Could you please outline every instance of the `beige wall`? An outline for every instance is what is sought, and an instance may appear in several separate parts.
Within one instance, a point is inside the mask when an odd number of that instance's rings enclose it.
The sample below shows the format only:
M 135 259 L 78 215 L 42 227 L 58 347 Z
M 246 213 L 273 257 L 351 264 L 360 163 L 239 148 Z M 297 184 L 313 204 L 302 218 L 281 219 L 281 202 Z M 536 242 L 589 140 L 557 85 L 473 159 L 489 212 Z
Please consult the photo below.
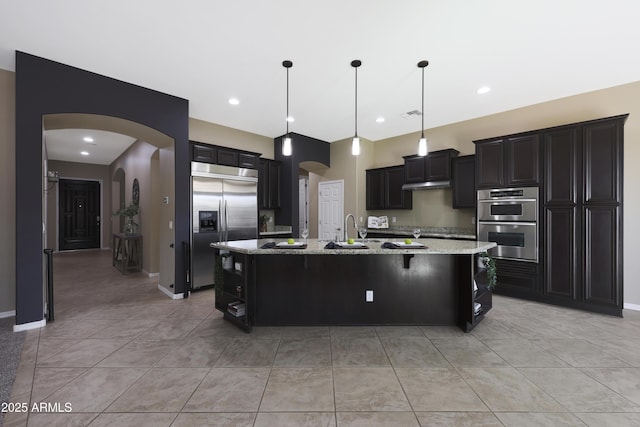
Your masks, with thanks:
M 101 248 L 109 248 L 111 245 L 111 215 L 113 210 L 111 204 L 111 179 L 109 169 L 110 166 L 48 160 L 48 170 L 58 172 L 60 178 L 66 178 L 96 181 L 100 181 L 101 185 L 101 215 L 102 221 Z M 58 229 L 57 202 L 59 195 L 58 190 L 59 184 L 48 183 L 46 195 L 47 195 L 47 241 L 45 247 L 58 250 Z
M 247 151 L 259 153 L 264 157 L 270 159 L 274 159 L 274 149 L 273 138 L 271 138 L 251 133 L 196 119 L 189 118 L 189 139 L 195 141 L 227 147 L 241 149 Z
M 138 231 L 143 237 L 143 270 L 149 273 L 159 273 L 159 267 L 158 252 L 155 248 L 155 236 L 152 232 L 157 225 L 156 217 L 157 212 L 152 205 L 152 157 L 159 148 L 146 142 L 138 140 L 110 165 L 110 176 L 114 174 L 119 167 L 125 171 L 125 206 L 131 204 L 133 180 L 137 178 L 139 182 L 140 194 L 139 206 L 141 211 L 134 220 L 139 226 Z M 119 217 L 110 216 L 112 228 L 116 233 L 119 229 Z
M 15 73 L 0 69 L 0 183 L 0 201 L 0 243 L 0 283 L 0 317 L 5 313 L 15 310 L 15 213 Z
M 320 169 L 309 173 L 309 209 L 310 237 L 318 237 L 318 185 L 320 181 L 344 180 L 344 214 L 353 213 L 359 222 L 361 217 L 366 221 L 365 171 L 374 161 L 373 157 L 375 144 L 368 140 L 361 138 L 361 153 L 358 157 L 351 154 L 351 138 L 333 142 L 330 151 L 330 161 L 331 167 L 327 169 Z M 349 232 L 353 236 L 354 230 L 350 228 Z

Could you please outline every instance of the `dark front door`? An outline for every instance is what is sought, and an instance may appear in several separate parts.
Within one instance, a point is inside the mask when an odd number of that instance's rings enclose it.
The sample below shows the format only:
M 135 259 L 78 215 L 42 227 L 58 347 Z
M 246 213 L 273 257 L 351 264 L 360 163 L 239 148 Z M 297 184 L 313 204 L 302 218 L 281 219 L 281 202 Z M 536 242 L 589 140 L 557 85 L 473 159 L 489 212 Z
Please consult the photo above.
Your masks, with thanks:
M 86 181 L 61 179 L 59 189 L 59 250 L 66 250 L 99 248 L 100 244 L 100 184 L 96 181 Z

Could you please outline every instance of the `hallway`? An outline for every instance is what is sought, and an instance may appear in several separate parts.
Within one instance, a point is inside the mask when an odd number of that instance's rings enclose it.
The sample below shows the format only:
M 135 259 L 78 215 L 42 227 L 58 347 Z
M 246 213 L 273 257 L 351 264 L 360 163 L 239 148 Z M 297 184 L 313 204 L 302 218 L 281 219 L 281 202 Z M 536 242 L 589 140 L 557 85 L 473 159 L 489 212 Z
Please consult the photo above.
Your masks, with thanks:
M 256 328 L 248 335 L 227 323 L 214 310 L 214 291 L 197 292 L 187 299 L 172 301 L 157 289 L 157 279 L 140 274 L 123 275 L 111 265 L 110 251 L 90 251 L 55 254 L 56 320 L 41 329 L 27 332 L 11 401 L 28 405 L 29 413 L 6 413 L 5 426 L 115 426 L 368 426 L 502 426 L 561 425 L 622 426 L 640 425 L 640 312 L 625 311 L 625 319 L 614 318 L 495 296 L 493 312 L 469 335 L 454 327 L 289 327 Z M 33 403 L 58 404 L 59 413 L 32 411 Z

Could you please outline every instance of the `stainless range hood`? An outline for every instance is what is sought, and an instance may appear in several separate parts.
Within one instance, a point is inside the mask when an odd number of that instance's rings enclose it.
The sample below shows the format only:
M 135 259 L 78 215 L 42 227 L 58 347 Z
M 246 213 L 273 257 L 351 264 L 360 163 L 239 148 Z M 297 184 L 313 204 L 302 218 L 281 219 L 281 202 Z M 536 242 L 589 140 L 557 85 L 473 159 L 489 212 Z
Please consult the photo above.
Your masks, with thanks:
M 402 185 L 402 190 L 416 191 L 421 190 L 427 190 L 436 189 L 447 188 L 451 187 L 451 183 L 448 179 L 444 181 L 429 181 L 417 183 L 411 183 Z

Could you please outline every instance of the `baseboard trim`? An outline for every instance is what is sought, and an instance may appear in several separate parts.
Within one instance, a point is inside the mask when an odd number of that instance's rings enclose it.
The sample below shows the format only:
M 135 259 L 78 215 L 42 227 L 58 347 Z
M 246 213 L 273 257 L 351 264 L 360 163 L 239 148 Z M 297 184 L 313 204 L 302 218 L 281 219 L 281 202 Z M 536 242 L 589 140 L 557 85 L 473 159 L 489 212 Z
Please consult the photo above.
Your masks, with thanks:
M 3 318 L 15 317 L 16 312 L 14 311 L 16 310 L 11 310 L 13 311 L 1 312 L 0 313 L 0 319 Z
M 184 297 L 184 294 L 176 294 L 172 293 L 161 285 L 158 285 L 158 289 L 170 298 L 174 300 L 181 299 L 185 298 Z
M 42 319 L 41 321 L 32 322 L 16 325 L 14 325 L 13 330 L 15 332 L 19 332 L 24 331 L 41 328 L 45 326 L 46 326 L 46 319 Z
M 160 273 L 158 272 L 153 273 L 149 272 L 148 273 L 145 269 L 145 272 L 148 276 L 149 278 L 158 277 L 160 276 Z
M 623 306 L 624 309 L 626 309 L 634 311 L 640 311 L 640 305 L 638 304 L 624 303 Z

